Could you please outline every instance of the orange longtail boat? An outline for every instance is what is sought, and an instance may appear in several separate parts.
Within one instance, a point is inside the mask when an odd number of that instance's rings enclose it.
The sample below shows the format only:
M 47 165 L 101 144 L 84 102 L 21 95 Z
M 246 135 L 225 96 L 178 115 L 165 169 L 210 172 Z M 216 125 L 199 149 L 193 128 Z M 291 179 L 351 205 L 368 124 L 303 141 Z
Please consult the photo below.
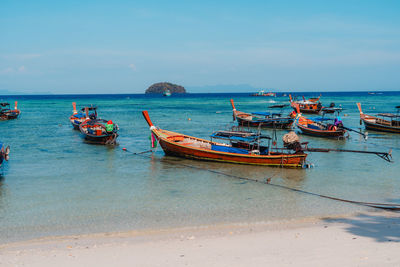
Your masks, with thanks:
M 228 144 L 215 142 L 190 136 L 183 134 L 161 129 L 154 126 L 147 111 L 141 112 L 150 127 L 150 130 L 166 154 L 180 157 L 200 160 L 224 162 L 229 163 L 234 163 L 260 165 L 283 167 L 300 168 L 304 166 L 307 155 L 303 151 L 299 150 L 293 153 L 279 152 L 277 148 L 273 151 L 269 147 L 251 146 L 244 140 L 243 136 L 235 136 L 235 133 L 225 132 L 226 134 L 230 134 L 231 140 L 236 140 Z
M 303 100 L 301 101 L 294 101 L 291 96 L 290 94 L 289 97 L 292 108 L 296 111 L 297 110 L 297 106 L 298 104 L 301 113 L 315 114 L 319 114 L 323 107 L 319 100 L 320 97 L 316 98 L 311 98 L 308 100 L 306 100 L 303 96 Z

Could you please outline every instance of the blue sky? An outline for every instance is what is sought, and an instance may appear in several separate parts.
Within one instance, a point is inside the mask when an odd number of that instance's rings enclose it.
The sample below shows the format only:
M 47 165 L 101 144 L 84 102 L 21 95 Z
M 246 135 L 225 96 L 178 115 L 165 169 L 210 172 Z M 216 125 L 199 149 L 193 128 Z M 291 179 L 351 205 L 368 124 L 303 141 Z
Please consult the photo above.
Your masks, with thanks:
M 248 91 L 257 88 L 274 88 L 279 91 L 400 90 L 400 1 L 293 1 L 122 1 L 33 1 L 1 0 L 0 6 L 0 90 L 28 93 L 141 93 L 154 82 L 167 81 L 185 86 L 189 91 L 210 92 L 214 85 L 231 85 L 237 91 Z M 226 86 L 215 86 L 215 91 L 228 90 Z

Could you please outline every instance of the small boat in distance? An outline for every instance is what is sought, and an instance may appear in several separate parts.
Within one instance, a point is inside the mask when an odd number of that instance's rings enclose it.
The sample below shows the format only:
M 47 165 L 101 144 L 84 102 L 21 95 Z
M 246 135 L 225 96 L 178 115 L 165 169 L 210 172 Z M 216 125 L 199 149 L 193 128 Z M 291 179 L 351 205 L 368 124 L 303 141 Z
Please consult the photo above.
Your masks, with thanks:
M 263 90 L 261 90 L 257 93 L 251 94 L 251 96 L 261 96 L 272 97 L 276 97 L 276 93 L 270 92 L 267 93 Z
M 382 132 L 400 133 L 400 106 L 396 106 L 397 110 L 397 114 L 389 113 L 380 113 L 375 116 L 364 114 L 362 110 L 361 105 L 360 103 L 356 103 L 359 110 L 360 116 L 360 123 L 364 121 L 365 128 L 369 130 L 381 131 Z
M 88 107 L 84 107 L 78 112 L 76 108 L 76 102 L 74 102 L 72 103 L 73 107 L 73 113 L 69 118 L 72 125 L 75 130 L 79 130 L 79 125 L 86 120 L 90 118 L 91 119 L 96 119 L 97 117 L 97 107 L 96 107 L 92 105 L 88 106 Z M 85 110 L 87 108 L 88 110 L 88 115 L 86 115 Z
M 0 120 L 6 120 L 17 119 L 21 112 L 18 110 L 17 106 L 18 102 L 16 101 L 15 100 L 15 105 L 13 110 L 11 110 L 10 105 L 11 104 L 6 102 L 0 103 Z
M 4 161 L 8 161 L 9 158 L 10 148 L 11 147 L 7 146 L 5 147 L 0 141 L 0 167 L 1 167 Z
M 258 135 L 235 132 L 213 133 L 213 138 L 223 138 L 229 141 L 229 144 L 216 142 L 198 138 L 179 133 L 161 129 L 154 126 L 149 116 L 147 111 L 143 111 L 142 113 L 150 128 L 152 135 L 159 143 L 164 150 L 165 154 L 180 157 L 200 160 L 230 163 L 261 165 L 283 167 L 301 168 L 304 164 L 307 156 L 302 150 L 297 150 L 293 153 L 283 152 L 268 146 L 264 146 L 260 145 L 260 138 L 266 138 Z
M 281 113 L 259 112 L 247 113 L 236 110 L 233 99 L 230 100 L 233 112 L 233 118 L 237 120 L 239 125 L 243 126 L 258 127 L 264 127 L 280 129 L 290 129 L 295 119 L 289 116 L 283 118 Z
M 168 89 L 167 89 L 163 92 L 163 96 L 167 96 L 167 97 L 171 96 L 171 91 Z
M 297 105 L 299 108 L 301 113 L 315 114 L 319 114 L 322 108 L 322 104 L 319 102 L 319 98 L 321 97 L 315 98 L 311 98 L 307 100 L 303 97 L 303 100 L 298 101 L 294 101 L 291 96 L 289 93 L 289 95 L 290 103 L 292 108 L 296 111 L 297 111 Z

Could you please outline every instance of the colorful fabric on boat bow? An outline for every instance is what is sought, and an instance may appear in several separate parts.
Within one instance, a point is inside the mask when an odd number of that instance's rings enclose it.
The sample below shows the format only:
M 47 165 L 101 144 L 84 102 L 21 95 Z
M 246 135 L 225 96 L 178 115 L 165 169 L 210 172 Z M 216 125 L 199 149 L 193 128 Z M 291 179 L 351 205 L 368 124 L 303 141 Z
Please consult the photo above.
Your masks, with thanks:
M 156 148 L 157 146 L 157 141 L 156 137 L 155 137 L 153 132 L 152 132 L 149 138 L 150 138 L 151 142 L 151 148 Z

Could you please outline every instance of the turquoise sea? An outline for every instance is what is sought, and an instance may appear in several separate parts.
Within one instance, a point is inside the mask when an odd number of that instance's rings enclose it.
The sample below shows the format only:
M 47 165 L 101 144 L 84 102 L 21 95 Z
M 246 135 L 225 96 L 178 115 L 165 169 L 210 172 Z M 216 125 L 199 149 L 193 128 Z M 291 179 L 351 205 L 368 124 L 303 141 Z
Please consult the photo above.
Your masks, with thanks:
M 203 225 L 207 224 L 253 222 L 350 213 L 370 209 L 362 206 L 325 199 L 264 184 L 241 180 L 205 170 L 210 169 L 216 171 L 254 179 L 272 178 L 271 183 L 282 185 L 315 193 L 359 201 L 400 203 L 400 135 L 374 132 L 370 132 L 368 141 L 352 133 L 350 139 L 341 141 L 301 136 L 301 141 L 308 141 L 310 147 L 322 147 L 382 151 L 393 149 L 394 163 L 389 163 L 374 155 L 346 153 L 309 153 L 308 161 L 315 166 L 310 169 L 287 169 L 194 161 L 165 156 L 160 147 L 155 152 L 138 156 L 121 150 L 125 148 L 135 153 L 150 149 L 149 129 L 140 111 L 147 109 L 155 125 L 165 129 L 208 139 L 212 131 L 233 126 L 230 98 L 234 99 L 238 110 L 247 112 L 266 111 L 269 105 L 288 102 L 288 97 L 252 97 L 247 94 L 221 94 L 200 94 L 174 95 L 170 97 L 139 95 L 94 95 L 0 96 L 1 101 L 18 102 L 23 115 L 17 120 L 0 122 L 0 140 L 11 147 L 10 161 L 2 167 L 0 185 L 0 243 L 50 236 Z M 111 147 L 83 143 L 78 131 L 73 130 L 68 119 L 72 112 L 72 101 L 77 102 L 78 107 L 90 104 L 97 104 L 100 117 L 112 120 L 120 126 L 119 146 Z M 400 105 L 400 92 L 387 92 L 371 95 L 366 92 L 340 93 L 322 93 L 321 101 L 325 105 L 334 102 L 344 108 L 342 116 L 345 126 L 361 130 L 356 102 L 361 102 L 365 113 L 395 112 L 395 106 Z M 305 97 L 318 96 L 320 93 L 304 93 Z M 288 131 L 278 131 L 279 144 L 282 135 Z M 267 134 L 272 134 L 272 130 L 263 130 Z

